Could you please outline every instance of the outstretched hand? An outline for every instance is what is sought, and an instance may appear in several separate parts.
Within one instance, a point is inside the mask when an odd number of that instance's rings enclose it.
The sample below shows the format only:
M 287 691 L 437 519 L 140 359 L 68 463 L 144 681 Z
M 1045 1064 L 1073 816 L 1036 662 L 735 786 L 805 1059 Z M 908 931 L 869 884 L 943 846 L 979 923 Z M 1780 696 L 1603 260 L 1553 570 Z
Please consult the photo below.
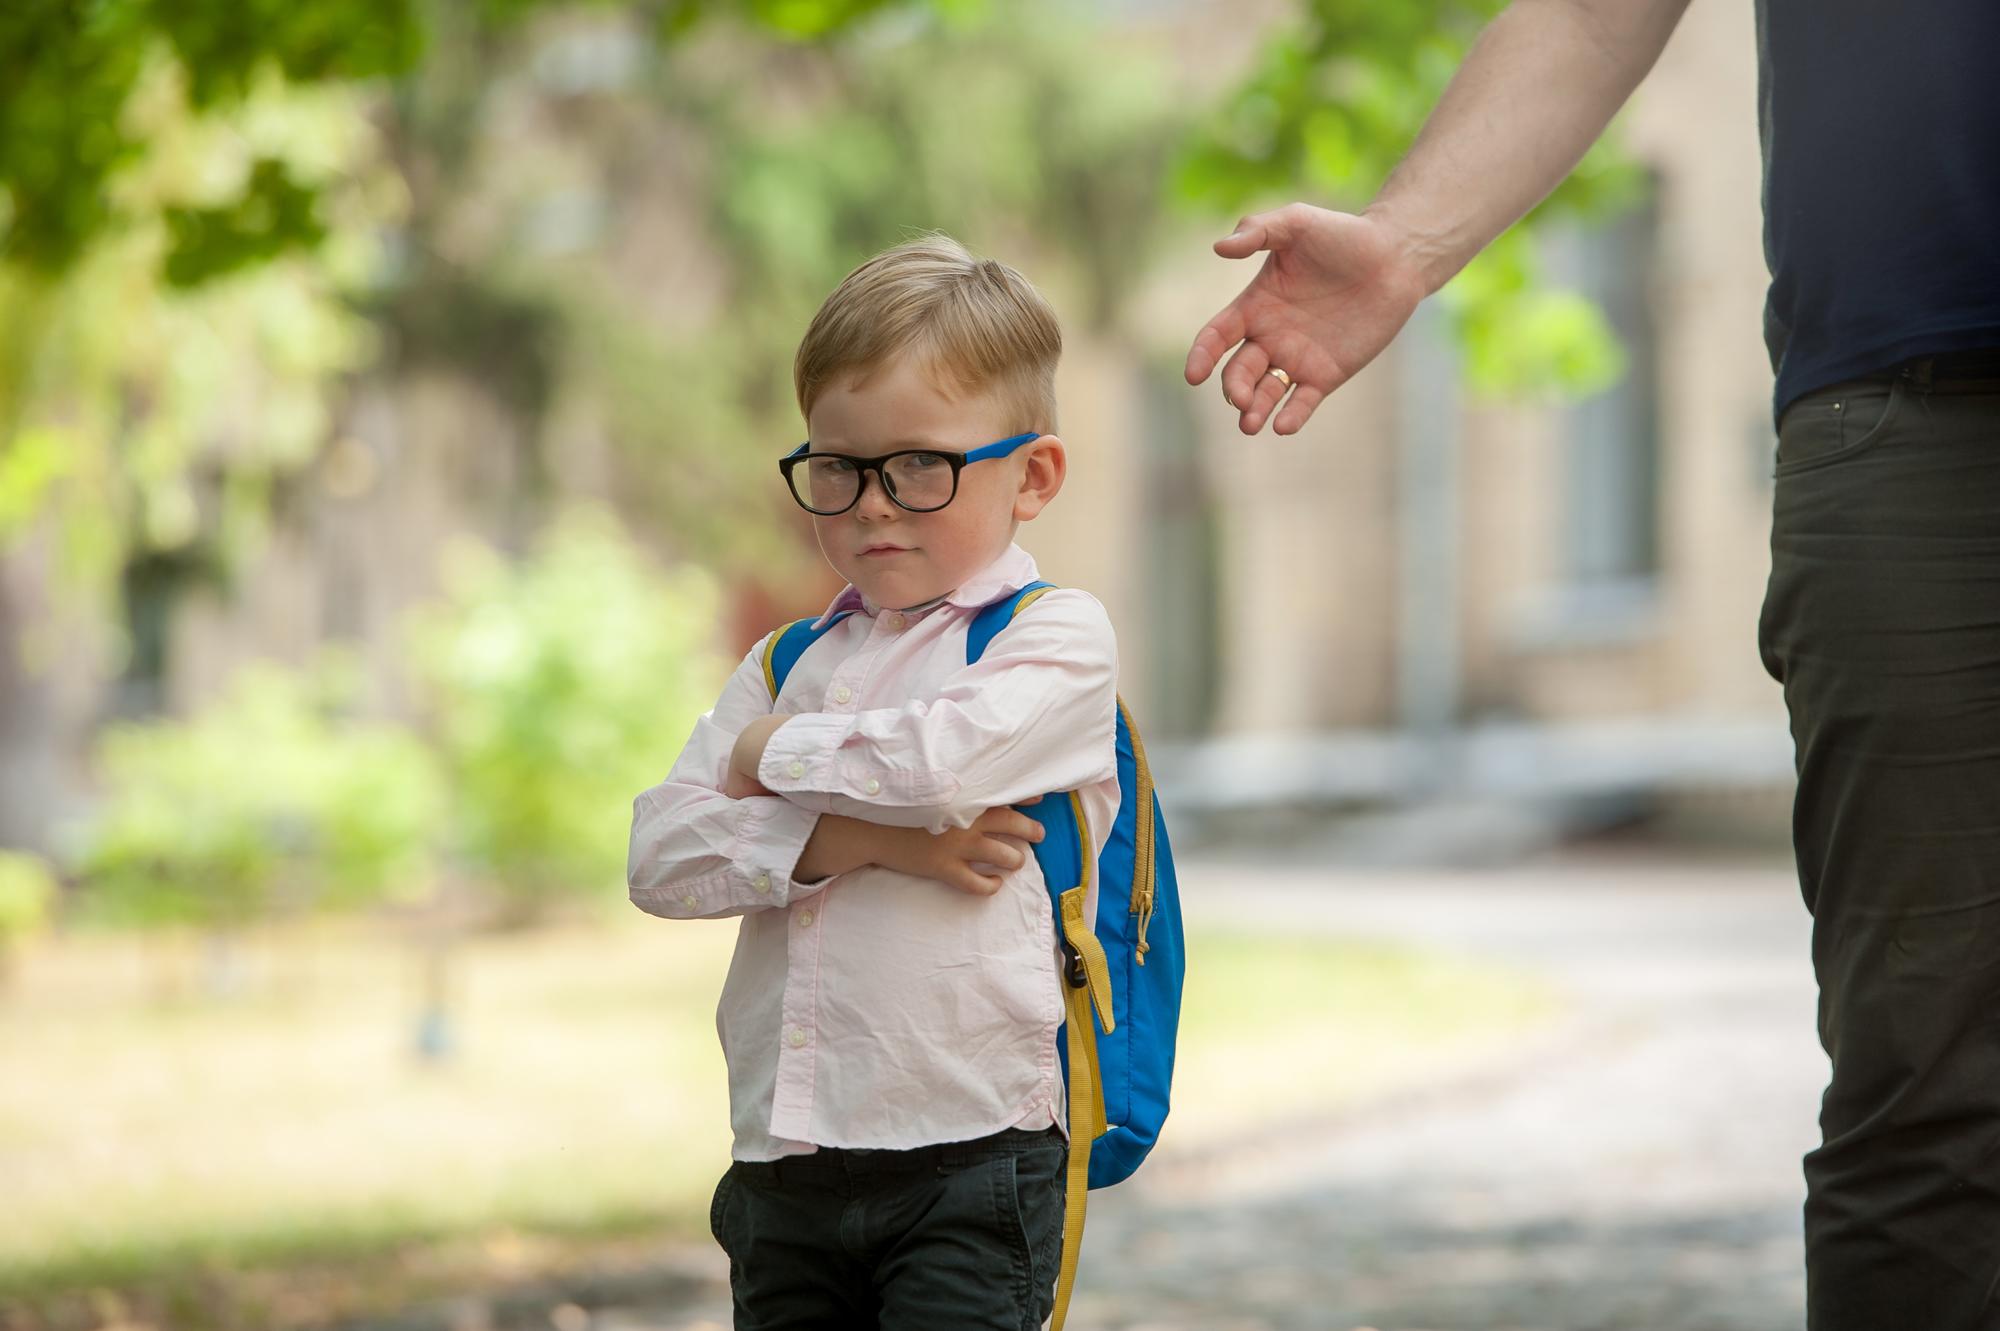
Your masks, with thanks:
M 1222 372 L 1224 397 L 1240 411 L 1239 426 L 1245 434 L 1256 434 L 1275 413 L 1275 432 L 1282 435 L 1299 431 L 1322 400 L 1375 358 L 1403 327 L 1426 292 L 1424 276 L 1408 256 L 1399 237 L 1380 217 L 1340 213 L 1297 202 L 1270 212 L 1245 217 L 1230 236 L 1214 244 L 1217 255 L 1240 259 L 1266 251 L 1264 266 L 1241 293 L 1199 332 L 1187 359 L 1185 373 L 1189 384 L 1202 384 L 1229 349 L 1241 344 Z M 1281 368 L 1292 382 L 1287 399 L 1285 382 L 1267 371 Z

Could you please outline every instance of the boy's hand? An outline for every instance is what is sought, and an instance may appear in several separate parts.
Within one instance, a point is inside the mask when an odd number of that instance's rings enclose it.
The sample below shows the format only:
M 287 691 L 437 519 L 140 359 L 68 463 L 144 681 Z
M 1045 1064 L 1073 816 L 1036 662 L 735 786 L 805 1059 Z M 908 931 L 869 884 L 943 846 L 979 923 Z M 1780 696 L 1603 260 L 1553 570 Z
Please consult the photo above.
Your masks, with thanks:
M 919 828 L 870 827 L 880 838 L 870 838 L 870 862 L 919 877 L 930 878 L 970 895 L 989 896 L 998 891 L 1004 876 L 980 871 L 979 866 L 1012 870 L 1026 864 L 1030 843 L 1041 841 L 1046 834 L 1042 825 L 1011 808 L 1002 806 L 986 810 L 967 828 L 948 828 L 936 835 Z

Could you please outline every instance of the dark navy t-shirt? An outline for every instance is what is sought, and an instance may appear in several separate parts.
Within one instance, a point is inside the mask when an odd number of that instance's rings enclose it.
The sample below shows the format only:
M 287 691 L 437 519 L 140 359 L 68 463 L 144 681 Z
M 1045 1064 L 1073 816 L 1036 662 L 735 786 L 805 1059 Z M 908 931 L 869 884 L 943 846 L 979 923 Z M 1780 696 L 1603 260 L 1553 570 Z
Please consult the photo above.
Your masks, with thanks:
M 1764 328 L 1777 378 L 1776 412 L 1805 392 L 1920 355 L 2000 346 L 2000 0 L 1757 0 L 1766 256 L 1772 276 Z

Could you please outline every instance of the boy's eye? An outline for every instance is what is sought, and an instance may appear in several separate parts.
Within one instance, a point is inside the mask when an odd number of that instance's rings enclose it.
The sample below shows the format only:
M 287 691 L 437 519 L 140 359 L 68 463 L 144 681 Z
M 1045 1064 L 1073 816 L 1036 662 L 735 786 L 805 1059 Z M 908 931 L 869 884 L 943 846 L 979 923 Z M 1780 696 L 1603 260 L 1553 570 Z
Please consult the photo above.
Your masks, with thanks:
M 906 462 L 913 467 L 924 468 L 946 465 L 944 458 L 938 454 L 925 452 L 919 452 L 906 455 Z
M 854 464 L 846 459 L 836 458 L 828 458 L 818 463 L 819 469 L 831 475 L 845 475 L 851 473 L 855 470 Z

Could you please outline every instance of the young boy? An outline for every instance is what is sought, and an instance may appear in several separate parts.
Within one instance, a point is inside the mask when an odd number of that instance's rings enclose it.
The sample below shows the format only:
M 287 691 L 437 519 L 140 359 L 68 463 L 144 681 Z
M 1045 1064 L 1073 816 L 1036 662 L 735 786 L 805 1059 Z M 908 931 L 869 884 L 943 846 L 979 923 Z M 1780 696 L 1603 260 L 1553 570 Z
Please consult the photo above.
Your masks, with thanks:
M 1114 632 L 1100 603 L 1080 590 L 1052 589 L 1033 602 L 967 666 L 967 628 L 977 611 L 1037 579 L 1035 562 L 1011 540 L 1059 493 L 1067 469 L 1052 389 L 1061 336 L 1050 308 L 1018 273 L 937 235 L 892 249 L 856 269 L 822 305 L 797 352 L 795 383 L 810 442 L 781 465 L 829 563 L 850 582 L 819 622 L 839 621 L 800 657 L 773 702 L 760 644 L 748 654 L 664 781 L 636 798 L 627 878 L 635 905 L 667 918 L 743 917 L 717 1020 L 729 1070 L 735 1158 L 713 1197 L 711 1228 L 730 1258 L 736 1327 L 1036 1328 L 1050 1315 L 1061 1247 L 1065 1100 L 1057 1051 L 1064 1015 L 1055 920 L 1041 871 L 1029 848 L 1042 826 L 1008 806 L 1076 790 L 1097 856 L 1117 813 Z

